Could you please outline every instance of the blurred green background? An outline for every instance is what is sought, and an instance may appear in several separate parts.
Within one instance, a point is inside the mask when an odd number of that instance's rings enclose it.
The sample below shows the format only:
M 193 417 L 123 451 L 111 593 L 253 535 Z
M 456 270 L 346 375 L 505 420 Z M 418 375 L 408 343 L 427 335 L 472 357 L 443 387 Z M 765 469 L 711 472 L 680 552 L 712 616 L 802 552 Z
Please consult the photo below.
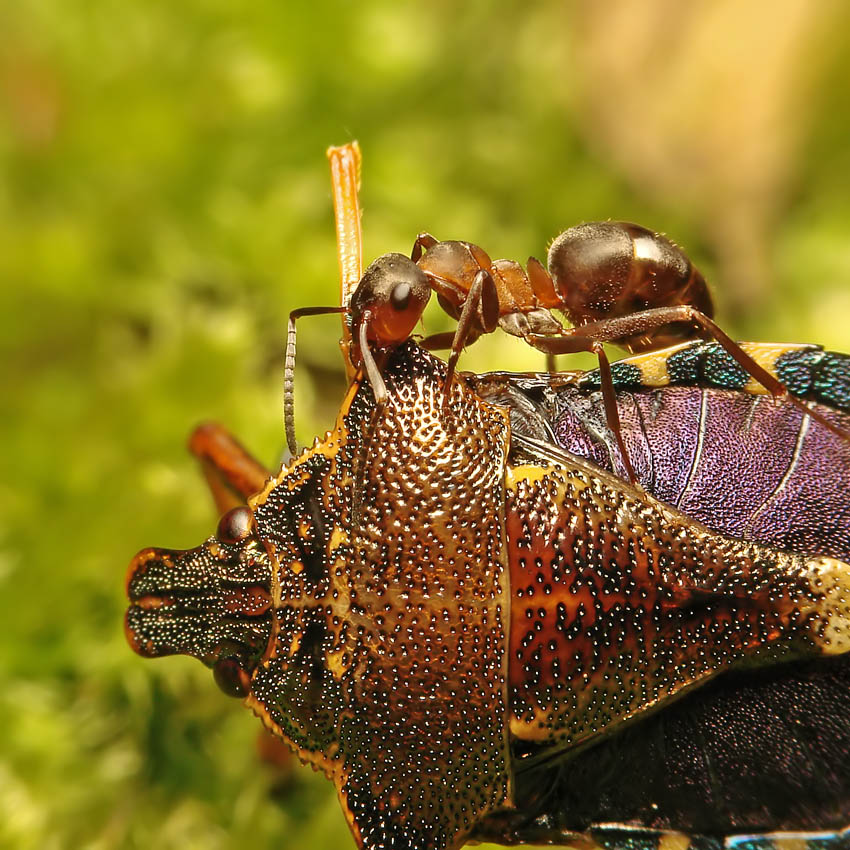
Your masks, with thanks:
M 569 224 L 608 217 L 638 220 L 682 243 L 715 287 L 722 325 L 741 338 L 811 341 L 847 351 L 850 290 L 850 7 L 839 2 L 643 0 L 426 4 L 193 0 L 170 2 L 32 0 L 0 5 L 0 374 L 2 384 L 0 517 L 0 846 L 14 848 L 312 848 L 352 846 L 329 783 L 297 765 L 287 779 L 256 759 L 257 720 L 217 690 L 208 671 L 190 658 L 144 661 L 131 653 L 122 637 L 123 577 L 128 560 L 143 545 L 194 546 L 214 529 L 215 513 L 183 442 L 199 419 L 220 419 L 271 465 L 281 456 L 282 356 L 286 315 L 294 306 L 337 302 L 338 280 L 325 147 L 357 137 L 362 145 L 365 255 L 408 250 L 418 231 L 478 242 L 495 257 L 544 256 L 548 240 Z M 298 376 L 298 430 L 302 442 L 329 427 L 343 390 L 336 318 L 303 321 Z M 475 370 L 540 367 L 539 355 L 495 334 L 463 355 L 462 366 Z M 449 328 L 450 320 L 434 309 L 426 320 L 429 333 Z

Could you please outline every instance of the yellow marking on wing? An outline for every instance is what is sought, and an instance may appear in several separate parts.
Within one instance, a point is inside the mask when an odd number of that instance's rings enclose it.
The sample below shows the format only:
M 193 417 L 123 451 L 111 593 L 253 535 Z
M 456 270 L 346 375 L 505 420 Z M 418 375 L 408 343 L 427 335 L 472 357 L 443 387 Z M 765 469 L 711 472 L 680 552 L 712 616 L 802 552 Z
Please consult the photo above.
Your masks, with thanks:
M 551 470 L 546 468 L 534 465 L 520 465 L 518 466 L 508 466 L 506 470 L 505 480 L 507 489 L 514 489 L 520 482 L 537 483 L 543 481 L 551 474 Z
M 812 639 L 825 655 L 838 655 L 850 651 L 850 565 L 836 559 L 821 556 L 814 558 L 807 563 L 809 573 L 808 577 L 813 597 L 811 608 L 814 612 L 812 627 Z
M 796 837 L 787 837 L 777 836 L 772 838 L 774 850 L 807 850 L 810 846 L 808 839 Z
M 691 841 L 690 837 L 682 833 L 674 832 L 666 832 L 658 835 L 658 843 L 657 850 L 687 850 L 690 845 Z
M 687 343 L 683 345 L 679 345 L 657 352 L 651 352 L 627 358 L 619 362 L 628 364 L 637 367 L 640 372 L 642 384 L 649 387 L 661 387 L 669 385 L 670 378 L 667 366 L 668 358 L 674 353 L 691 344 Z
M 788 352 L 806 349 L 812 347 L 803 344 L 761 343 L 742 343 L 740 347 L 759 365 L 772 375 L 777 376 L 777 362 L 780 357 Z M 750 378 L 742 390 L 748 394 L 763 395 L 769 392 L 763 385 L 754 378 Z
M 755 379 L 751 377 L 742 389 L 743 392 L 754 395 L 764 395 L 770 392 L 759 382 Z
M 515 738 L 524 741 L 534 741 L 541 742 L 546 741 L 552 738 L 552 730 L 547 725 L 548 716 L 542 711 L 535 711 L 535 720 L 531 721 L 522 720 L 511 714 L 509 721 L 510 734 Z
M 341 681 L 346 673 L 350 670 L 351 666 L 350 661 L 344 664 L 343 659 L 347 648 L 343 648 L 336 652 L 330 652 L 326 654 L 326 667 L 333 676 L 336 681 Z

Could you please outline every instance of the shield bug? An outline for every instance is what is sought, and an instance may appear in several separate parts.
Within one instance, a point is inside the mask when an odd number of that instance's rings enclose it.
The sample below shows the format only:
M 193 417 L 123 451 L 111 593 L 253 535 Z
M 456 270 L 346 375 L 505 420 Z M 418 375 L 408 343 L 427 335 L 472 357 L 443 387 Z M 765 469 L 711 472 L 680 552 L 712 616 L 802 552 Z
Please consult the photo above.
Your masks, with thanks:
M 486 380 L 452 381 L 445 408 L 446 368 L 409 342 L 391 350 L 384 373 L 388 395 L 380 407 L 362 374 L 353 384 L 332 431 L 273 478 L 218 428 L 201 428 L 191 440 L 224 509 L 246 496 L 250 504 L 225 515 L 214 538 L 188 552 L 148 548 L 134 558 L 128 577 L 127 633 L 133 647 L 147 656 L 188 653 L 212 666 L 219 685 L 244 698 L 270 728 L 333 780 L 359 847 L 458 847 L 466 838 L 572 843 L 589 848 L 692 847 L 719 850 L 728 835 L 780 829 L 799 846 L 841 846 L 848 807 L 848 556 L 845 547 L 820 546 L 823 520 L 835 506 L 836 526 L 846 532 L 845 491 L 795 491 L 790 523 L 815 544 L 791 551 L 722 533 L 727 513 L 704 524 L 565 450 L 553 429 L 570 430 L 544 406 L 571 382 L 561 375 L 533 386 L 517 378 L 497 381 L 498 404 L 486 401 Z M 770 480 L 780 495 L 805 455 L 847 469 L 846 445 L 812 446 L 801 437 L 789 475 Z M 661 482 L 665 452 L 660 427 L 652 456 Z M 773 848 L 779 837 L 733 839 Z M 592 375 L 578 392 L 597 403 Z M 712 476 L 693 472 L 693 479 L 707 488 Z
M 250 514 L 225 517 L 216 536 L 191 551 L 143 550 L 129 571 L 127 629 L 133 647 L 147 656 L 184 652 L 211 664 L 267 725 L 332 780 L 360 847 L 456 847 L 475 835 L 516 841 L 579 832 L 587 811 L 622 811 L 604 797 L 573 818 L 557 778 L 588 762 L 581 755 L 637 723 L 653 723 L 675 709 L 674 698 L 747 671 L 796 670 L 801 663 L 843 670 L 850 643 L 850 566 L 830 556 L 797 554 L 724 536 L 551 443 L 511 431 L 509 410 L 485 402 L 463 382 L 453 382 L 448 417 L 442 405 L 444 365 L 410 343 L 396 349 L 384 370 L 389 394 L 378 419 L 369 382 L 354 382 L 334 429 L 248 499 Z M 687 829 L 690 810 L 662 797 L 652 800 L 663 828 Z M 832 805 L 846 805 L 847 768 L 839 764 L 841 783 L 833 789 Z M 238 464 L 224 451 L 220 471 L 230 480 Z M 357 476 L 352 470 L 365 438 L 372 445 Z M 810 827 L 788 815 L 779 828 Z M 720 809 L 714 825 L 739 823 Z

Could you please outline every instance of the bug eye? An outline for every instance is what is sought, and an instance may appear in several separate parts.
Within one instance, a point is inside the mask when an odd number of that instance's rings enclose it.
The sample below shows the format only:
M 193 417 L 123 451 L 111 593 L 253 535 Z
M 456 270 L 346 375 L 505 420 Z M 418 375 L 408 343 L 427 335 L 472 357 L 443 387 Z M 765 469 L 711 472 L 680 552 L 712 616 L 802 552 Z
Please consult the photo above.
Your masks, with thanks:
M 213 667 L 213 676 L 216 683 L 226 695 L 239 698 L 246 696 L 250 689 L 250 675 L 242 669 L 237 660 L 231 656 L 217 660 Z
M 223 543 L 236 543 L 244 539 L 250 534 L 253 523 L 253 516 L 248 506 L 240 506 L 230 510 L 222 516 L 219 522 L 216 534 L 217 539 Z
M 394 286 L 390 296 L 390 301 L 391 305 L 395 310 L 400 311 L 406 310 L 409 306 L 411 295 L 411 286 L 407 283 L 401 283 Z

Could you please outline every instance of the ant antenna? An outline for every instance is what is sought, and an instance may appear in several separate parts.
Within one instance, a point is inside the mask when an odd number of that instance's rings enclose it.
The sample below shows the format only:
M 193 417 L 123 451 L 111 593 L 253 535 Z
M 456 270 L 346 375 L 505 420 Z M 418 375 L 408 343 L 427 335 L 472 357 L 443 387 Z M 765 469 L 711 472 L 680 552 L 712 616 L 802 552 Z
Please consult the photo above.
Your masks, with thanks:
M 299 453 L 295 433 L 294 400 L 294 376 L 296 356 L 296 319 L 306 316 L 347 313 L 348 307 L 307 307 L 293 310 L 289 315 L 286 347 L 285 351 L 283 416 L 287 445 L 290 455 L 294 458 Z

